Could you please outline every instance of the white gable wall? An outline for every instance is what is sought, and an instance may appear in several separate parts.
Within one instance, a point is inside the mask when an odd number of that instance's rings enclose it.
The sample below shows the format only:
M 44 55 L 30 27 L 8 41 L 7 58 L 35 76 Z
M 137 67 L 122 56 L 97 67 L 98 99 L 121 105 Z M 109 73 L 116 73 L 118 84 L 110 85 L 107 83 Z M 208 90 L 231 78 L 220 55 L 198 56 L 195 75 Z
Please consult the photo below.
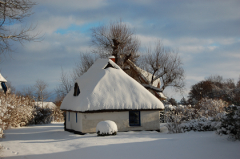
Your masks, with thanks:
M 67 112 L 66 124 L 66 128 L 84 133 L 95 133 L 97 124 L 101 121 L 107 120 L 111 120 L 115 122 L 116 123 L 118 127 L 118 131 L 124 131 L 145 130 L 159 130 L 159 111 L 155 110 L 151 111 L 140 111 L 140 116 L 141 126 L 129 126 L 129 111 L 113 112 L 90 113 L 78 113 L 78 121 L 76 124 L 76 113 L 74 112 L 70 112 L 70 122 L 68 121 L 68 117 L 69 113 Z
M 82 113 L 77 113 L 77 124 L 76 121 L 76 112 L 70 112 L 70 122 L 69 119 L 69 112 L 67 112 L 66 115 L 66 128 L 69 129 L 77 131 L 82 132 Z

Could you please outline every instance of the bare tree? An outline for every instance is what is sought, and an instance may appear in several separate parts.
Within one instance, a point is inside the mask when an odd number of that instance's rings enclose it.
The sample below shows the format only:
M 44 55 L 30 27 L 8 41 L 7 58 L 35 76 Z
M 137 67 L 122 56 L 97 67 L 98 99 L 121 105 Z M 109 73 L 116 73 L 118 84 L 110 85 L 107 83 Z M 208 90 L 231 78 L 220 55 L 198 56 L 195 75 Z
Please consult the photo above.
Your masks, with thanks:
M 22 89 L 22 94 L 26 97 L 33 98 L 35 90 L 34 86 L 30 86 Z
M 50 94 L 47 90 L 48 85 L 45 81 L 41 80 L 37 80 L 34 86 L 36 90 L 36 94 L 35 92 L 37 100 L 37 101 L 41 101 L 42 103 L 42 108 L 43 106 L 43 101 L 47 100 L 49 98 Z
M 147 71 L 152 74 L 151 80 L 150 84 L 152 85 L 154 81 L 160 78 L 161 82 L 161 87 L 163 91 L 166 87 L 170 87 L 174 88 L 179 91 L 182 91 L 185 85 L 184 80 L 184 70 L 182 66 L 182 62 L 178 54 L 173 51 L 173 50 L 165 48 L 160 41 L 159 41 L 154 49 L 149 48 L 146 55 L 142 57 L 141 67 Z
M 61 68 L 61 72 L 60 83 L 55 90 L 56 93 L 58 97 L 58 99 L 63 99 L 66 95 L 71 89 L 75 82 L 77 78 L 84 74 L 93 64 L 97 59 L 99 57 L 94 54 L 85 53 L 81 53 L 77 62 L 76 62 L 71 74 L 69 74 L 63 71 L 63 68 Z
M 61 72 L 60 83 L 55 90 L 58 99 L 63 99 L 63 97 L 65 97 L 67 93 L 71 90 L 73 84 L 72 80 L 71 80 L 69 75 L 65 72 L 64 73 L 63 68 L 61 68 Z
M 96 48 L 93 52 L 98 54 L 102 57 L 107 57 L 111 55 L 115 56 L 115 61 L 121 68 L 125 62 L 129 59 L 133 62 L 135 62 L 138 57 L 138 51 L 140 44 L 139 40 L 134 35 L 132 29 L 120 20 L 115 22 L 110 22 L 109 25 L 92 28 L 92 44 L 97 47 Z
M 12 41 L 19 42 L 22 44 L 25 41 L 31 41 L 35 39 L 37 35 L 32 35 L 31 36 L 30 31 L 34 30 L 34 27 L 30 26 L 31 27 L 14 28 L 14 24 L 18 22 L 23 23 L 23 19 L 31 15 L 32 13 L 31 11 L 32 7 L 37 3 L 35 3 L 30 0 L 0 0 L 0 50 L 0 54 L 2 54 L 13 51 L 12 50 L 12 46 L 11 45 Z
M 78 60 L 75 64 L 75 67 L 73 69 L 72 76 L 72 80 L 74 83 L 76 79 L 86 72 L 87 72 L 87 71 L 94 63 L 98 58 L 98 56 L 97 56 L 93 54 L 93 55 L 89 53 L 80 53 L 79 59 Z

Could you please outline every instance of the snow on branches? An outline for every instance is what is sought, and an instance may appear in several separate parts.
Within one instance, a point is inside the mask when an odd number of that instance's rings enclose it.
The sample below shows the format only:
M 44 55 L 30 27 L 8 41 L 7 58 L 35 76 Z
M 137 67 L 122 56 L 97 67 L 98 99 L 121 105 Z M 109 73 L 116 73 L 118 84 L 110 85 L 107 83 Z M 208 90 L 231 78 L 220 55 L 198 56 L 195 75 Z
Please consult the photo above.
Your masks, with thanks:
M 169 130 L 169 133 L 182 133 L 182 132 L 194 130 L 195 131 L 212 131 L 217 129 L 215 127 L 219 121 L 222 119 L 225 114 L 226 113 L 224 108 L 228 106 L 227 103 L 222 100 L 212 99 L 203 98 L 195 107 L 178 105 L 180 106 L 166 106 L 165 104 L 165 122 L 167 122 L 167 126 Z
M 53 110 L 47 107 L 48 108 L 42 108 L 38 106 L 35 106 L 35 105 L 32 98 L 26 97 L 18 96 L 14 94 L 6 94 L 0 93 L 0 138 L 4 137 L 3 136 L 3 130 L 6 130 L 7 128 L 14 127 L 18 127 L 25 126 L 31 124 L 42 124 L 49 123 L 52 121 L 63 121 L 63 117 L 62 113 L 64 113 L 57 107 Z

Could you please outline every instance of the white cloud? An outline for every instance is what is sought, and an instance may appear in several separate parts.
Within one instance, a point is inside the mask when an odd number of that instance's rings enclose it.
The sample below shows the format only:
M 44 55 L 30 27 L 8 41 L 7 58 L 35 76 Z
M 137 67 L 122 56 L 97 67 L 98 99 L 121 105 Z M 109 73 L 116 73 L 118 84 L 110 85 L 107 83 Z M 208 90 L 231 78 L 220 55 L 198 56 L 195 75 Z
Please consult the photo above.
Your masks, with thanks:
M 59 16 L 52 16 L 41 14 L 47 17 L 42 19 L 38 20 L 37 25 L 36 32 L 39 32 L 47 34 L 51 34 L 58 30 L 59 29 L 66 29 L 73 24 L 77 25 L 81 26 L 80 25 L 84 24 L 84 21 L 82 21 L 71 16 L 65 16 L 67 17 Z
M 143 46 L 147 46 L 155 44 L 156 42 L 160 40 L 158 37 L 148 36 L 137 34 L 136 36 L 138 37 L 141 42 L 141 43 Z
M 107 5 L 107 1 L 105 0 L 73 0 L 41 0 L 42 1 L 37 3 L 39 3 L 39 5 L 49 6 L 60 9 L 69 10 L 79 10 L 77 9 L 84 10 L 95 9 L 103 7 Z

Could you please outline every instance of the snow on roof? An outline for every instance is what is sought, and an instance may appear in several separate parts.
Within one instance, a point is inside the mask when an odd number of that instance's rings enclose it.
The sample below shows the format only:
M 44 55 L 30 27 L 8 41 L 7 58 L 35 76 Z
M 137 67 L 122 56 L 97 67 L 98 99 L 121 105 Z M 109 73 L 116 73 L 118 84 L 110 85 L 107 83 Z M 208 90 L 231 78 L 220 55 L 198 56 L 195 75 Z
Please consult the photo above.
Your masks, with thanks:
M 43 108 L 47 108 L 47 107 L 51 109 L 53 109 L 57 106 L 52 102 L 43 102 L 43 104 L 40 100 L 39 102 L 34 102 L 35 105 L 41 107 L 43 106 Z
M 127 62 L 134 67 L 132 68 L 141 73 L 143 79 L 150 84 L 152 79 L 152 74 L 146 71 L 135 65 L 132 61 L 128 60 Z M 158 87 L 158 82 L 161 86 L 161 82 L 159 77 L 158 79 L 157 79 L 153 82 L 152 86 L 157 87 Z M 155 76 L 154 77 L 155 79 Z
M 162 89 L 158 88 L 148 84 L 142 84 L 145 88 L 149 89 L 149 88 L 157 92 L 162 92 Z
M 76 82 L 78 83 L 80 90 L 80 94 L 77 96 L 73 96 L 74 92 L 74 88 L 73 87 L 64 99 L 61 106 L 61 110 L 85 111 L 108 110 L 122 110 L 126 109 L 130 110 L 149 109 L 164 109 L 162 102 L 153 95 L 139 83 L 129 76 L 116 64 L 112 60 L 106 59 L 98 59 L 87 72 L 77 79 Z M 110 67 L 103 69 L 110 63 L 114 68 Z
M 158 92 L 159 96 L 162 98 L 167 99 L 167 98 L 162 92 Z
M 7 82 L 7 81 L 1 74 L 0 72 L 0 82 Z

